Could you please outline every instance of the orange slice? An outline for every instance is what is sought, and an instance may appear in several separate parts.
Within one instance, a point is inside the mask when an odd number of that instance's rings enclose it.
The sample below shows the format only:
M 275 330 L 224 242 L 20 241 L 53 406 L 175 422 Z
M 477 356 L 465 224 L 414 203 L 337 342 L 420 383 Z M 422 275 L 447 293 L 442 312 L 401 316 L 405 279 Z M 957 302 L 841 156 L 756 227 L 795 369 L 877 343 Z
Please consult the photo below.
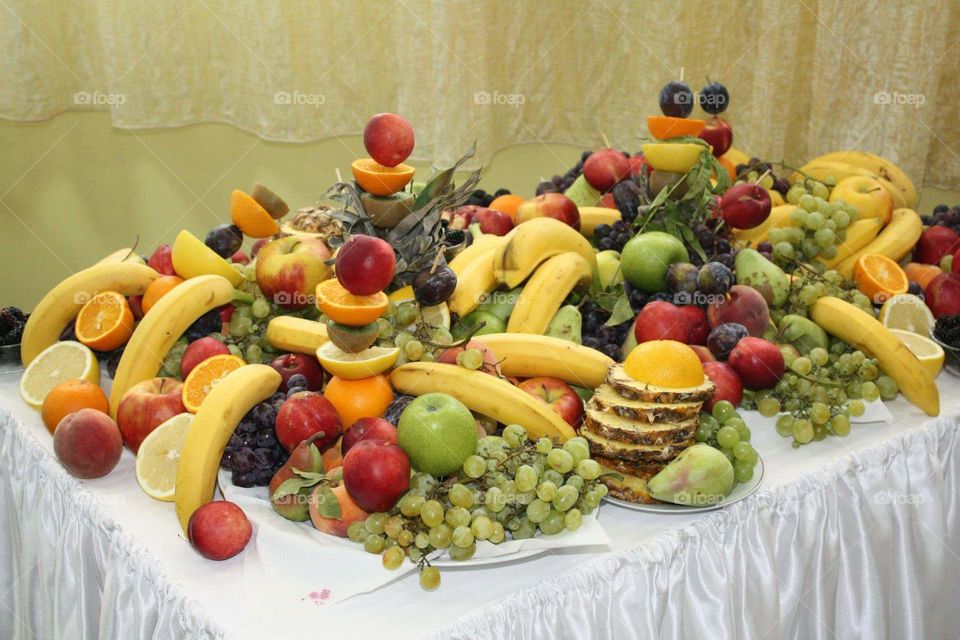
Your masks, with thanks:
M 354 161 L 351 165 L 353 176 L 359 186 L 365 191 L 378 196 L 387 196 L 400 191 L 408 184 L 413 177 L 415 172 L 414 167 L 402 163 L 394 167 L 388 167 L 380 164 L 370 158 L 362 158 Z
M 333 278 L 322 282 L 316 287 L 316 303 L 319 309 L 328 317 L 334 321 L 351 326 L 362 326 L 375 321 L 384 314 L 388 307 L 389 301 L 388 296 L 382 292 L 367 296 L 359 296 L 352 294 L 341 285 L 337 279 Z
M 280 230 L 276 222 L 266 209 L 249 195 L 239 190 L 235 190 L 231 193 L 230 208 L 232 221 L 245 235 L 255 238 L 264 238 L 278 234 Z
M 701 133 L 705 126 L 705 121 L 700 119 L 682 118 L 663 116 L 648 116 L 647 121 L 648 129 L 652 136 L 659 140 L 663 140 L 683 136 L 688 136 L 697 137 Z
M 867 296 L 876 304 L 883 302 L 896 295 L 903 294 L 908 290 L 909 282 L 906 274 L 899 264 L 887 256 L 876 253 L 869 253 L 861 256 L 854 265 L 854 279 L 859 290 Z
M 141 303 L 141 307 L 144 314 L 150 310 L 158 300 L 178 285 L 184 282 L 184 279 L 178 276 L 170 275 L 165 275 L 159 277 L 150 284 L 145 291 Z
M 125 297 L 118 292 L 106 291 L 97 294 L 82 307 L 75 321 L 75 331 L 78 341 L 90 348 L 100 351 L 111 351 L 124 345 L 132 335 L 134 323 L 133 314 Z
M 246 364 L 240 357 L 230 354 L 220 354 L 206 359 L 194 367 L 188 375 L 182 386 L 182 401 L 185 408 L 192 413 L 196 413 L 203 401 L 217 383 L 230 373 Z

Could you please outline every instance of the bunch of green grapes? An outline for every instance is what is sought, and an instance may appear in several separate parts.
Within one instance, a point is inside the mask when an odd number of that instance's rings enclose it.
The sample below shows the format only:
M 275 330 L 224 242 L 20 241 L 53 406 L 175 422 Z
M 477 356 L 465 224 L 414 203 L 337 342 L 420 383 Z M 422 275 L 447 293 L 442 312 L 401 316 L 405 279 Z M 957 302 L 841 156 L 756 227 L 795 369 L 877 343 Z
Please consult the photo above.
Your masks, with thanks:
M 163 362 L 159 375 L 166 377 L 171 377 L 180 380 L 182 380 L 180 363 L 183 355 L 189 343 L 186 337 L 181 337 L 171 348 L 168 352 Z
M 708 444 L 724 453 L 733 465 L 736 482 L 745 483 L 752 479 L 755 467 L 759 459 L 759 455 L 750 443 L 751 433 L 742 417 L 737 413 L 733 404 L 726 400 L 720 400 L 713 405 L 711 413 L 701 412 L 700 417 L 700 424 L 696 434 L 697 441 Z
M 771 318 L 776 324 L 784 315 L 793 314 L 809 317 L 809 307 L 819 299 L 826 296 L 838 297 L 872 314 L 874 313 L 870 298 L 858 290 L 853 282 L 845 279 L 839 271 L 828 269 L 821 272 L 823 265 L 815 263 L 811 265 L 802 265 L 793 272 L 788 299 L 780 308 L 771 309 Z
M 788 269 L 798 261 L 819 258 L 827 260 L 837 257 L 838 247 L 846 238 L 846 229 L 858 216 L 857 209 L 842 201 L 828 202 L 829 188 L 823 183 L 809 179 L 794 184 L 787 193 L 787 201 L 797 206 L 790 214 L 791 226 L 771 229 L 768 240 L 773 244 L 773 258 L 778 265 Z
M 590 458 L 587 440 L 576 437 L 559 446 L 546 436 L 531 443 L 522 425 L 505 426 L 502 436 L 488 436 L 480 440 L 475 454 L 466 459 L 460 472 L 442 482 L 423 472 L 411 477 L 411 488 L 388 513 L 373 513 L 364 521 L 351 524 L 347 532 L 349 539 L 363 544 L 366 551 L 382 555 L 384 567 L 396 570 L 407 557 L 420 566 L 420 585 L 428 591 L 440 585 L 440 572 L 429 563 L 428 555 L 446 549 L 453 560 L 469 560 L 475 553 L 478 540 L 498 544 L 509 539 L 526 539 L 538 534 L 555 535 L 565 530 L 574 531 L 581 526 L 583 517 L 596 509 L 608 490 L 601 480 L 601 465 Z
M 413 300 L 396 303 L 391 302 L 383 317 L 378 320 L 378 335 L 377 344 L 381 346 L 396 347 L 401 350 L 396 366 L 409 362 L 423 361 L 428 362 L 434 361 L 439 353 L 453 343 L 453 337 L 449 330 L 441 324 L 439 314 L 424 313 L 423 307 Z
M 850 418 L 862 416 L 865 410 L 864 400 L 873 401 L 879 398 L 890 400 L 897 396 L 898 385 L 891 377 L 881 374 L 876 359 L 869 358 L 861 351 L 852 349 L 840 341 L 834 341 L 828 350 L 821 347 L 812 348 L 807 355 L 798 356 L 785 351 L 786 373 L 774 388 L 745 396 L 744 407 L 755 408 L 766 418 L 785 412 L 777 420 L 776 429 L 781 436 L 794 438 L 793 446 L 797 447 L 815 440 L 822 440 L 831 434 L 843 437 L 850 433 Z

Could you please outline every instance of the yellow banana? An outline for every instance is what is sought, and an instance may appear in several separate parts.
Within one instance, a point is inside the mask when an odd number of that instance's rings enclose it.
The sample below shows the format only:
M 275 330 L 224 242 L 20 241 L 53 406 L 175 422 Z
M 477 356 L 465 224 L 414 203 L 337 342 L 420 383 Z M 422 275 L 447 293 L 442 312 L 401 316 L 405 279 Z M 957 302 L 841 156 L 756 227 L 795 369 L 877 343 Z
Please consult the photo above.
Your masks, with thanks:
M 829 260 L 821 259 L 828 268 L 833 268 L 874 240 L 883 228 L 883 221 L 879 218 L 867 218 L 855 221 L 847 227 L 845 240 L 837 246 L 837 256 Z
M 175 482 L 175 502 L 176 512 L 183 530 L 186 535 L 190 516 L 200 507 L 212 499 L 222 453 L 240 420 L 258 403 L 268 398 L 276 392 L 282 380 L 280 374 L 270 366 L 253 364 L 241 367 L 232 372 L 218 382 L 203 401 L 189 428 L 180 453 Z
M 508 321 L 507 332 L 543 335 L 557 311 L 574 288 L 589 285 L 593 276 L 590 265 L 579 253 L 567 252 L 551 257 L 538 267 L 522 290 Z
M 612 225 L 623 218 L 619 210 L 605 207 L 595 207 L 587 206 L 585 207 L 579 207 L 580 223 L 580 230 L 581 234 L 587 237 L 591 237 L 596 227 L 601 224 Z
M 848 177 L 855 176 L 869 177 L 877 180 L 880 184 L 893 198 L 895 208 L 903 208 L 908 206 L 904 193 L 894 184 L 873 172 L 855 165 L 843 162 L 819 160 L 804 165 L 799 172 L 790 176 L 790 181 L 794 182 L 802 178 L 804 174 L 818 180 L 823 180 L 830 175 L 838 182 Z
M 268 323 L 266 334 L 268 340 L 273 347 L 285 351 L 314 355 L 317 349 L 328 341 L 328 335 L 326 325 L 316 321 L 290 316 L 277 316 Z
M 818 300 L 810 307 L 810 317 L 827 332 L 863 351 L 867 355 L 876 359 L 882 371 L 896 381 L 902 394 L 911 402 L 931 416 L 939 415 L 939 392 L 930 372 L 896 336 L 872 315 L 838 298 L 828 296 Z
M 565 441 L 575 436 L 574 429 L 546 404 L 500 377 L 454 365 L 437 363 L 418 362 L 405 364 L 393 370 L 390 376 L 391 384 L 397 392 L 418 396 L 433 392 L 445 393 L 454 397 L 472 410 L 506 424 L 519 424 L 525 428 L 532 439 L 545 436 Z
M 42 351 L 58 340 L 66 325 L 74 319 L 81 309 L 97 292 L 114 291 L 126 296 L 142 295 L 146 289 L 159 275 L 152 268 L 133 262 L 111 262 L 95 265 L 74 274 L 62 281 L 42 298 L 29 317 L 21 341 L 21 356 L 23 364 L 27 365 Z
M 450 311 L 456 313 L 461 317 L 469 313 L 482 303 L 487 295 L 497 288 L 498 284 L 494 272 L 493 259 L 498 250 L 498 246 L 492 246 L 479 253 L 474 254 L 473 261 L 460 266 L 460 270 L 457 274 L 457 283 L 454 292 L 447 301 Z
M 231 302 L 234 290 L 230 282 L 221 276 L 213 275 L 204 275 L 188 279 L 160 298 L 139 323 L 125 347 L 112 386 L 110 400 L 112 417 L 116 417 L 118 405 L 124 394 L 133 386 L 156 375 L 172 346 L 195 320 L 208 311 Z
M 811 162 L 823 161 L 847 163 L 869 171 L 888 181 L 896 187 L 902 194 L 908 208 L 915 208 L 918 201 L 916 188 L 906 173 L 893 163 L 886 159 L 871 153 L 862 151 L 837 151 L 820 156 Z
M 471 244 L 460 251 L 448 264 L 448 265 L 459 278 L 462 270 L 476 259 L 480 255 L 486 252 L 491 248 L 500 246 L 506 242 L 505 237 L 491 234 L 485 234 L 473 240 Z
M 834 267 L 838 271 L 848 279 L 852 277 L 854 265 L 860 256 L 869 253 L 878 253 L 886 256 L 898 262 L 908 255 L 922 234 L 923 226 L 919 215 L 911 209 L 895 209 L 889 223 L 874 240 L 851 255 Z
M 95 264 L 106 264 L 124 262 L 130 262 L 143 265 L 146 264 L 142 257 L 131 248 L 122 248 L 104 257 Z
M 790 217 L 790 213 L 796 208 L 795 205 L 788 204 L 771 208 L 771 213 L 765 221 L 756 227 L 750 229 L 740 230 L 734 230 L 734 235 L 738 242 L 745 244 L 749 243 L 754 247 L 758 244 L 768 240 L 769 232 L 772 229 L 793 226 Z
M 541 217 L 523 223 L 514 228 L 506 237 L 506 241 L 494 255 L 493 261 L 496 280 L 512 289 L 518 286 L 546 259 L 565 252 L 574 252 L 579 254 L 589 263 L 591 270 L 596 269 L 595 251 L 589 242 L 579 232 L 555 218 Z
M 478 335 L 478 340 L 491 350 L 496 357 L 503 375 L 513 377 L 534 377 L 545 376 L 558 378 L 572 384 L 592 389 L 603 384 L 608 370 L 615 363 L 612 359 L 598 351 L 566 340 L 547 336 L 512 333 Z

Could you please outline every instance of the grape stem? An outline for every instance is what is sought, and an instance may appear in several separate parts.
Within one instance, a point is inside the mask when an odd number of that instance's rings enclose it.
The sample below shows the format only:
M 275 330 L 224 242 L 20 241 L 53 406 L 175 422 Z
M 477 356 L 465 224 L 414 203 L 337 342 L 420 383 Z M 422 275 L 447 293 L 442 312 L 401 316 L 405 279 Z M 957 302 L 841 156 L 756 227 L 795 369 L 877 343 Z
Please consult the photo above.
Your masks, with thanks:
M 783 168 L 800 174 L 806 178 L 812 180 L 819 182 L 816 178 L 799 169 L 787 164 L 785 160 L 781 160 L 780 165 Z
M 140 235 L 138 233 L 135 237 L 135 241 L 129 251 L 125 256 L 122 261 L 123 262 L 130 258 L 130 256 L 134 255 L 140 239 Z
M 487 322 L 483 321 L 476 325 L 465 338 L 457 342 L 448 344 L 439 344 L 426 340 L 422 340 L 423 343 L 432 347 L 442 349 L 446 349 L 464 347 L 468 344 L 475 334 L 485 326 Z

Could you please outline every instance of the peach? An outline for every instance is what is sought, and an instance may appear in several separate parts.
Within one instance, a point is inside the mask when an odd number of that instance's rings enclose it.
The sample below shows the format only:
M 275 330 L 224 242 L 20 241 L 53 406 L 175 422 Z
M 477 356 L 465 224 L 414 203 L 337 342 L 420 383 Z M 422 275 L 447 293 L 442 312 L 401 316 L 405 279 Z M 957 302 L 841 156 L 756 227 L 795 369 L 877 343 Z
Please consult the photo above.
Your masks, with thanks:
M 53 441 L 55 454 L 67 470 L 76 477 L 83 479 L 90 479 L 104 476 L 114 469 L 120 458 L 123 446 L 123 441 L 117 424 L 107 415 L 95 409 L 86 408 L 67 415 L 61 420 L 54 433 Z
M 315 528 L 319 531 L 340 537 L 347 537 L 347 529 L 353 522 L 364 521 L 369 514 L 356 504 L 347 491 L 341 482 L 330 488 L 339 503 L 340 511 L 340 518 L 331 518 L 320 515 L 318 506 L 321 495 L 320 491 L 325 487 L 319 485 L 311 494 L 309 504 L 310 518 Z M 333 474 L 334 470 L 328 471 L 328 477 Z
M 227 501 L 211 501 L 201 506 L 191 515 L 188 525 L 188 537 L 191 543 L 200 554 L 209 559 L 218 561 L 227 559 L 240 553 L 247 545 L 252 535 L 252 525 L 243 510 L 235 504 Z
M 707 311 L 707 315 L 711 328 L 727 323 L 737 323 L 743 325 L 748 331 L 750 336 L 761 337 L 768 327 L 770 321 L 768 305 L 762 295 L 753 288 L 743 285 L 733 285 L 723 301 L 716 301 L 710 304 Z
M 960 314 L 960 275 L 953 273 L 941 273 L 931 280 L 925 290 L 925 301 L 936 318 Z

